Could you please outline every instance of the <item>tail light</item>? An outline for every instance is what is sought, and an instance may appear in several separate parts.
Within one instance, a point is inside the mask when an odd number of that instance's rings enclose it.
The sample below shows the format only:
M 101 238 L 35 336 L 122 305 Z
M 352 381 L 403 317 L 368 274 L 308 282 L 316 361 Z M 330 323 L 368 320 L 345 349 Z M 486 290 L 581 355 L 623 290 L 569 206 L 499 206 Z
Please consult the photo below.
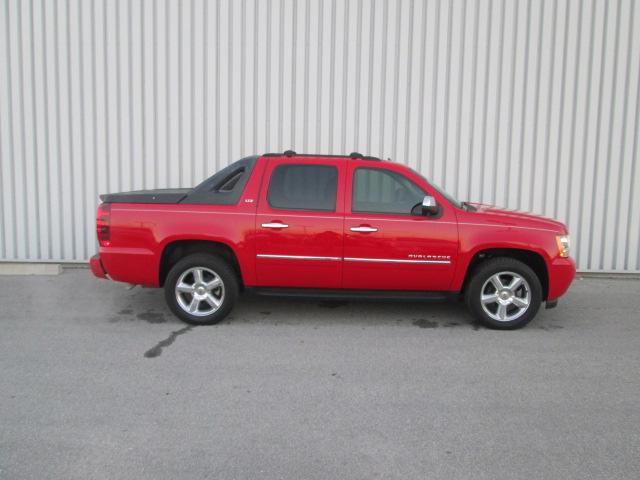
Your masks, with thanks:
M 110 223 L 111 205 L 108 203 L 104 203 L 99 206 L 97 210 L 96 221 L 96 230 L 97 236 L 100 246 L 110 246 Z

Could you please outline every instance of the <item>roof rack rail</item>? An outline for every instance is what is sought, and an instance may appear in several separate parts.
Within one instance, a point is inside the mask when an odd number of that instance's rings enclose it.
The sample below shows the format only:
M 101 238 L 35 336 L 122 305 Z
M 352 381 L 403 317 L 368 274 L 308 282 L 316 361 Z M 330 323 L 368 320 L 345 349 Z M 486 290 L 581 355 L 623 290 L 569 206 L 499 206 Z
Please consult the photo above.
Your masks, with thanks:
M 342 158 L 346 159 L 348 158 L 362 160 L 381 161 L 379 157 L 364 155 L 358 152 L 353 152 L 348 155 L 322 154 L 309 154 L 297 153 L 292 150 L 287 150 L 282 153 L 272 152 L 263 154 L 263 156 L 272 157 L 284 156 L 289 157 L 297 156 L 304 157 L 319 157 L 338 158 Z

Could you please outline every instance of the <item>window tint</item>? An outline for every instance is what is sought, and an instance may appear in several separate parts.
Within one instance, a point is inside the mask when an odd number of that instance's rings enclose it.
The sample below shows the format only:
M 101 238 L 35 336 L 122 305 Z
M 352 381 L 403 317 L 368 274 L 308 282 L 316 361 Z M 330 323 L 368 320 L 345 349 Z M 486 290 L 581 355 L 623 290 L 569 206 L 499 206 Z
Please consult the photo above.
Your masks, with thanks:
M 319 165 L 280 165 L 273 171 L 268 192 L 268 199 L 270 206 L 276 209 L 293 210 L 335 211 L 338 173 L 336 167 Z
M 245 171 L 244 166 L 231 174 L 217 185 L 214 185 L 211 190 L 212 191 L 227 192 L 232 191 L 242 177 Z
M 422 202 L 425 192 L 413 182 L 399 174 L 385 169 L 359 168 L 355 170 L 353 181 L 352 212 L 386 213 L 410 215 L 413 207 L 417 204 Z

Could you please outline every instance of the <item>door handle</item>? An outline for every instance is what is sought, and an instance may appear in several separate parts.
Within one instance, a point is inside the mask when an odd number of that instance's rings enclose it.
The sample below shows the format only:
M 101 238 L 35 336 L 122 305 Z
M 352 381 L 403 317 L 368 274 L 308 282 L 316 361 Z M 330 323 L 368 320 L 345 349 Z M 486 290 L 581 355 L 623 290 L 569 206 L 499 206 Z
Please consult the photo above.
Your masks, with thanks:
M 279 229 L 289 228 L 288 227 L 288 225 L 283 223 L 277 222 L 273 222 L 271 223 L 264 223 L 260 225 L 264 228 Z
M 377 232 L 378 230 L 377 228 L 364 226 L 360 226 L 356 227 L 351 227 L 350 230 L 354 232 Z

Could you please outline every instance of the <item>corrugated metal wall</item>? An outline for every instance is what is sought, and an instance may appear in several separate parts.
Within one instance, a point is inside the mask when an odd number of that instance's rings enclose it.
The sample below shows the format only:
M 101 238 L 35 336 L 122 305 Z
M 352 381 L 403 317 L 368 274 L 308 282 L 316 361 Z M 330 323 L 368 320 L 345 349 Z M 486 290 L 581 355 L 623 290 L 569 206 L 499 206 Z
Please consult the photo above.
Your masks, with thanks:
M 0 259 L 82 261 L 95 251 L 93 219 L 98 193 L 133 189 L 192 185 L 227 163 L 249 153 L 290 149 L 305 152 L 347 153 L 356 150 L 408 163 L 459 197 L 543 213 L 569 223 L 580 269 L 640 271 L 640 171 L 639 167 L 640 7 L 632 0 L 452 0 L 349 0 L 240 0 L 236 1 L 172 0 L 0 0 L 0 134 L 1 186 Z

